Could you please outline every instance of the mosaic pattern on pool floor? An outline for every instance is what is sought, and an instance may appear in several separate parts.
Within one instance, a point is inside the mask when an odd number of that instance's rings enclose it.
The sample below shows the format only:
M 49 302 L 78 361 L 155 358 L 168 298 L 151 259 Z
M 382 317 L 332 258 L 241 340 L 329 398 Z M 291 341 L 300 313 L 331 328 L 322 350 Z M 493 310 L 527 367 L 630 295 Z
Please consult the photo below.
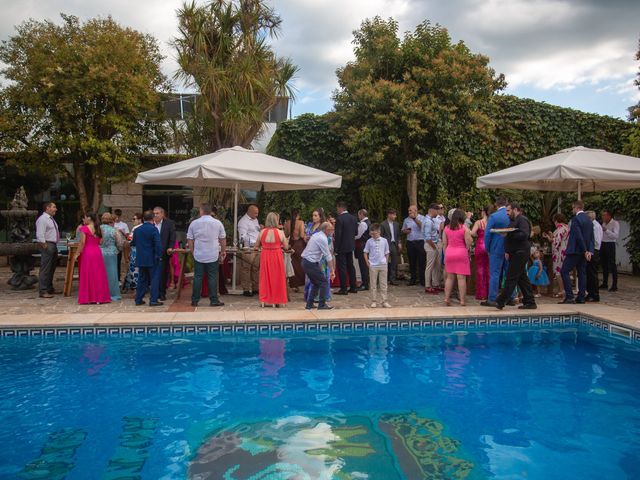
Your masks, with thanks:
M 412 412 L 403 414 L 384 414 L 374 420 L 366 416 L 355 415 L 342 418 L 312 418 L 297 416 L 267 422 L 245 423 L 217 431 L 200 446 L 189 467 L 188 478 L 195 480 L 205 480 L 217 478 L 236 479 L 334 478 L 340 480 L 368 478 L 372 479 L 399 480 L 407 478 L 463 480 L 467 477 L 475 465 L 460 455 L 460 442 L 444 434 L 445 427 L 436 420 L 421 417 Z

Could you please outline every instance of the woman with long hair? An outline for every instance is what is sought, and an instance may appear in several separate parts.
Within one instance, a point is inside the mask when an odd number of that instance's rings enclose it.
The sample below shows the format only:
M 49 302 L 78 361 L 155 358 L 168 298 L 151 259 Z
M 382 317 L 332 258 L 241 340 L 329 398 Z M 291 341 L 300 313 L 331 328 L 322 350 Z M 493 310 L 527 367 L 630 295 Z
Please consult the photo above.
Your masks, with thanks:
M 447 277 L 445 283 L 445 302 L 449 307 L 451 293 L 453 289 L 454 281 L 457 280 L 460 302 L 460 306 L 465 306 L 466 286 L 466 276 L 470 275 L 470 261 L 468 249 L 472 241 L 471 232 L 464 224 L 466 216 L 465 212 L 460 209 L 456 209 L 453 213 L 449 224 L 444 228 L 443 237 L 443 248 L 445 251 L 445 266 L 447 273 Z
M 260 262 L 259 285 L 259 297 L 262 307 L 266 304 L 277 306 L 284 306 L 288 300 L 284 262 L 283 249 L 288 249 L 288 243 L 283 231 L 279 229 L 279 215 L 274 212 L 270 212 L 267 216 L 265 222 L 265 226 L 260 233 L 255 244 L 254 249 L 261 249 Z
M 83 218 L 83 224 L 78 231 L 80 234 L 80 244 L 78 250 L 78 256 L 82 262 L 82 268 L 79 272 L 79 283 L 78 304 L 103 303 L 109 303 L 111 300 L 107 275 L 100 246 L 102 242 L 102 232 L 97 217 L 95 213 L 86 213 Z
M 488 253 L 485 248 L 484 237 L 489 211 L 489 207 L 484 207 L 481 211 L 481 218 L 475 222 L 471 230 L 471 235 L 476 238 L 474 255 L 476 271 L 475 298 L 478 300 L 483 301 L 487 299 L 488 293 L 490 274 Z
M 109 286 L 110 296 L 112 301 L 117 301 L 121 300 L 120 288 L 117 270 L 118 259 L 118 252 L 116 236 L 119 234 L 114 227 L 114 216 L 110 213 L 106 212 L 101 215 L 101 223 L 102 241 L 100 245 Z
M 293 252 L 291 255 L 291 261 L 295 275 L 289 278 L 289 286 L 297 292 L 299 287 L 305 286 L 305 274 L 302 265 L 302 259 L 301 255 L 306 245 L 305 236 L 306 235 L 304 222 L 299 217 L 299 209 L 292 209 L 290 220 L 285 221 L 284 228 L 285 236 L 288 237 L 289 245 Z

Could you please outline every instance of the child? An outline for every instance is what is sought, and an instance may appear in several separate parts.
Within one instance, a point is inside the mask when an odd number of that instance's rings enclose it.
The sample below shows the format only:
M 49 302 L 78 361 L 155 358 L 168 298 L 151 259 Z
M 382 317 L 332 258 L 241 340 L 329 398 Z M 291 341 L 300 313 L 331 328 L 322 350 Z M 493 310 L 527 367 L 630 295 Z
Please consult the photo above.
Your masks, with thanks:
M 376 223 L 371 225 L 369 230 L 371 237 L 367 241 L 363 250 L 365 260 L 369 269 L 370 279 L 370 287 L 372 299 L 371 308 L 377 308 L 377 289 L 380 288 L 382 303 L 383 308 L 391 308 L 391 306 L 387 301 L 387 277 L 389 257 L 390 252 L 388 243 L 386 239 L 381 237 L 380 230 L 380 225 Z
M 543 264 L 541 260 L 541 254 L 539 250 L 535 248 L 532 255 L 532 264 L 528 270 L 528 276 L 531 283 L 533 287 L 535 297 L 540 297 L 541 295 L 539 292 L 539 286 L 545 286 L 549 285 L 549 279 L 547 273 L 544 268 Z

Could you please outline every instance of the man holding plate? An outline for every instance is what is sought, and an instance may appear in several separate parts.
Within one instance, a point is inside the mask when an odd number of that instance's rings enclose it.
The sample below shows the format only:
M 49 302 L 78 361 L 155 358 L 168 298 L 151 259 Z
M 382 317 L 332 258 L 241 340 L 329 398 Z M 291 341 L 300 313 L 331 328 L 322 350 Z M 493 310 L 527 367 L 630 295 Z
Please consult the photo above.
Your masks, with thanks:
M 515 202 L 511 202 L 506 207 L 506 212 L 511 220 L 509 230 L 504 239 L 505 259 L 508 263 L 505 286 L 503 290 L 496 298 L 496 308 L 502 309 L 507 300 L 511 298 L 517 285 L 523 295 L 523 304 L 519 309 L 533 309 L 537 308 L 531 284 L 527 272 L 526 265 L 530 255 L 530 249 L 531 223 L 522 213 L 520 206 Z

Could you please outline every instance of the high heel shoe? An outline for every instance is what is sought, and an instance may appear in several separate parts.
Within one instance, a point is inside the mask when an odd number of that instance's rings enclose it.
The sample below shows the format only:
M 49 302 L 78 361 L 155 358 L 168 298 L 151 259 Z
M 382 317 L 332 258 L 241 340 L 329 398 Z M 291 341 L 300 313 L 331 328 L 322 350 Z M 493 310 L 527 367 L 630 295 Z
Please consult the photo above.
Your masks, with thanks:
M 448 298 L 444 300 L 446 306 L 451 306 L 451 303 L 450 298 L 449 300 Z

